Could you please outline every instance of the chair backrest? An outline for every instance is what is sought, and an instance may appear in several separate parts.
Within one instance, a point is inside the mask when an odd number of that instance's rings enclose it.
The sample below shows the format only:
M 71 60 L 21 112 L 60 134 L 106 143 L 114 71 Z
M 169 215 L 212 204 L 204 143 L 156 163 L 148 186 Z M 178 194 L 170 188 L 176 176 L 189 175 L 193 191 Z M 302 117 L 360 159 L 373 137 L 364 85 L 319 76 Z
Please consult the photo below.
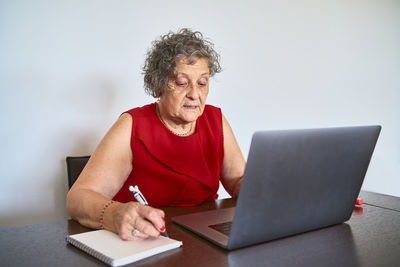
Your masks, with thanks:
M 68 178 L 68 183 L 70 189 L 74 183 L 77 179 L 90 158 L 90 156 L 77 156 L 71 157 L 73 156 L 70 156 L 66 157 L 67 168 Z

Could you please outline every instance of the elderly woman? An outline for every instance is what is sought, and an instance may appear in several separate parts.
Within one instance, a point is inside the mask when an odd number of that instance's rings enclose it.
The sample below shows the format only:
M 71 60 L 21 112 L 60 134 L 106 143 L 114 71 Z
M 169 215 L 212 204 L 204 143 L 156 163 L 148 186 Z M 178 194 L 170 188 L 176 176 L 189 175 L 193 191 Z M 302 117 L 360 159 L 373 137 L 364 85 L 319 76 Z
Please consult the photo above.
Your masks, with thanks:
M 151 236 L 156 237 L 165 231 L 164 212 L 156 207 L 169 206 L 193 206 L 208 200 L 216 199 L 220 180 L 229 194 L 235 198 L 238 194 L 245 166 L 245 161 L 230 126 L 219 108 L 205 104 L 209 89 L 210 77 L 220 72 L 219 55 L 214 51 L 212 43 L 202 37 L 201 33 L 184 29 L 176 33 L 169 33 L 153 43 L 153 48 L 148 53 L 144 68 L 145 90 L 159 101 L 154 103 L 127 111 L 121 115 L 97 147 L 81 174 L 67 195 L 67 210 L 72 217 L 83 225 L 93 228 L 101 228 L 116 232 L 123 240 L 137 240 Z M 140 190 L 147 199 L 149 207 L 135 201 L 129 189 L 130 185 L 138 185 Z

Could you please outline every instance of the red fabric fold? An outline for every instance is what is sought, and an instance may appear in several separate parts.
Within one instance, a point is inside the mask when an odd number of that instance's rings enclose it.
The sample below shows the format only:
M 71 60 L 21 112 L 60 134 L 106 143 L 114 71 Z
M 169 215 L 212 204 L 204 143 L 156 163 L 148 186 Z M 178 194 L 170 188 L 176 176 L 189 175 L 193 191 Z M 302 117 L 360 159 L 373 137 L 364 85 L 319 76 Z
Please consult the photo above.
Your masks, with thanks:
M 133 200 L 132 196 L 128 189 L 129 185 L 137 185 L 146 197 L 150 205 L 157 207 L 162 206 L 190 206 L 197 205 L 206 200 L 216 198 L 223 158 L 223 144 L 222 115 L 220 109 L 206 104 L 204 112 L 197 120 L 196 131 L 194 135 L 183 137 L 175 135 L 166 128 L 157 116 L 155 103 L 127 111 L 133 118 L 131 145 L 133 153 L 133 169 L 126 182 L 114 198 L 116 201 L 127 202 Z

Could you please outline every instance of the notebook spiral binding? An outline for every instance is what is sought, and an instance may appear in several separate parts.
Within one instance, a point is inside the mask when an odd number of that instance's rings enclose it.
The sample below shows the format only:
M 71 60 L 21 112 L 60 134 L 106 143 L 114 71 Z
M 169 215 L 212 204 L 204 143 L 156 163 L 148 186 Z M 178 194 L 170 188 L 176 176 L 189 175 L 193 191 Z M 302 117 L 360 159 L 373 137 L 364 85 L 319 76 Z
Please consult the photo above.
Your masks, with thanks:
M 66 239 L 67 239 L 67 241 L 76 247 L 84 251 L 90 255 L 112 266 L 113 266 L 113 259 L 95 250 L 88 246 L 77 241 L 73 239 L 68 236 Z

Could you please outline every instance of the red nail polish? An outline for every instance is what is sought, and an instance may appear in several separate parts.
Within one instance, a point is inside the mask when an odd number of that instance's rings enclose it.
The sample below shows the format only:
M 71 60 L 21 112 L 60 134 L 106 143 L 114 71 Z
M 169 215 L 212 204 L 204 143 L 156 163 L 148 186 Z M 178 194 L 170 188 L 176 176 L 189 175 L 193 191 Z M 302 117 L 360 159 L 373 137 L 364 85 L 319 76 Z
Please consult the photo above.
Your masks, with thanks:
M 165 226 L 163 226 L 160 228 L 160 232 L 164 232 L 166 230 Z

